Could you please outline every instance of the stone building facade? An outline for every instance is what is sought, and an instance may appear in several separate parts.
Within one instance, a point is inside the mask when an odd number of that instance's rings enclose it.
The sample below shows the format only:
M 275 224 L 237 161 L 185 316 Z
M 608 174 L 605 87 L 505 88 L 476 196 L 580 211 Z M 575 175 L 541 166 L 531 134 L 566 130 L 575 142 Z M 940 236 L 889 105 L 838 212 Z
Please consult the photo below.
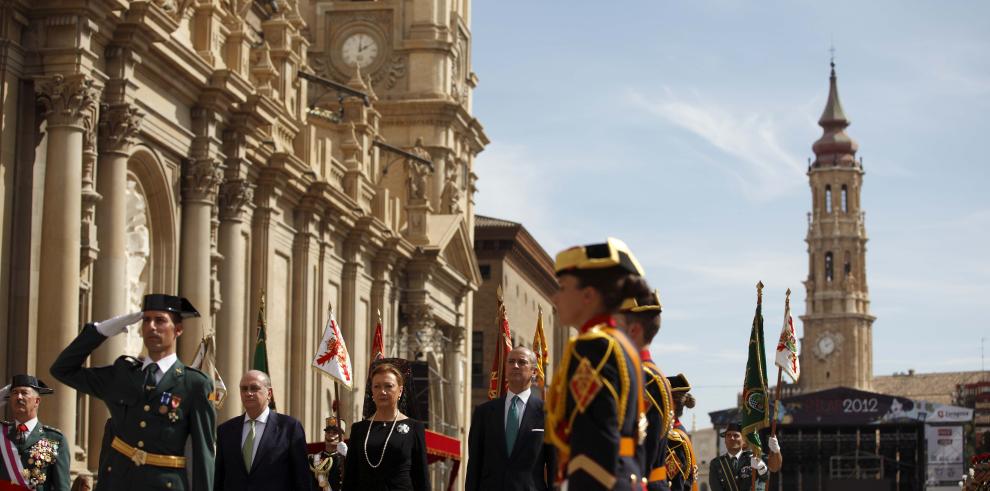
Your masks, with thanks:
M 47 368 L 83 323 L 134 311 L 145 292 L 168 292 L 187 296 L 204 316 L 186 322 L 178 356 L 189 363 L 203 334 L 216 333 L 219 370 L 232 388 L 248 365 L 262 293 L 267 294 L 268 351 L 279 410 L 300 418 L 311 440 L 321 438 L 322 418 L 329 414 L 330 382 L 309 367 L 331 304 L 353 357 L 356 385 L 363 390 L 372 328 L 380 311 L 389 355 L 423 359 L 450 390 L 431 392 L 431 429 L 464 440 L 471 399 L 468 384 L 474 293 L 481 283 L 473 250 L 474 159 L 489 141 L 471 111 L 471 93 L 477 82 L 470 63 L 470 0 L 385 0 L 370 2 L 283 0 L 85 0 L 61 2 L 3 1 L 0 10 L 0 93 L 4 112 L 0 138 L 0 339 L 5 339 L 0 379 L 25 371 L 50 379 Z M 56 393 L 42 403 L 40 419 L 63 430 L 75 449 L 74 469 L 94 468 L 106 413 L 102 405 L 55 383 Z M 121 354 L 139 354 L 141 343 L 135 330 L 111 339 L 91 358 L 94 365 L 109 363 Z M 341 417 L 350 422 L 359 414 L 360 394 L 342 394 Z M 235 390 L 219 415 L 221 421 L 241 412 Z
M 501 288 L 514 346 L 523 345 L 532 348 L 537 320 L 542 308 L 545 335 L 550 357 L 546 376 L 549 381 L 570 335 L 570 329 L 561 327 L 551 298 L 558 288 L 551 257 L 520 223 L 479 215 L 475 222 L 474 248 L 478 261 L 482 283 L 475 297 L 472 345 L 471 394 L 473 406 L 488 400 L 489 374 L 498 344 L 499 326 L 497 322 L 497 290 Z

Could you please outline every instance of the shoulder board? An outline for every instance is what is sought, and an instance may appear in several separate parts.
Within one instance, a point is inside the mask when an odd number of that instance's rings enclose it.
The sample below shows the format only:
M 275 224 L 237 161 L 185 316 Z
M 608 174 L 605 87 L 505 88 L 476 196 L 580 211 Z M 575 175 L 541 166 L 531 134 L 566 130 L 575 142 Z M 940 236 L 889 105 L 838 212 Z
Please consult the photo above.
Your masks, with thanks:
M 131 356 L 124 355 L 117 358 L 114 364 L 121 364 L 133 368 L 140 368 L 144 363 L 140 360 Z
M 203 378 L 204 381 L 208 381 L 212 382 L 212 377 L 209 376 L 204 372 L 199 369 L 186 365 L 184 368 L 188 373 L 195 374 Z
M 62 431 L 58 428 L 46 425 L 42 425 L 43 430 L 53 432 L 64 436 Z

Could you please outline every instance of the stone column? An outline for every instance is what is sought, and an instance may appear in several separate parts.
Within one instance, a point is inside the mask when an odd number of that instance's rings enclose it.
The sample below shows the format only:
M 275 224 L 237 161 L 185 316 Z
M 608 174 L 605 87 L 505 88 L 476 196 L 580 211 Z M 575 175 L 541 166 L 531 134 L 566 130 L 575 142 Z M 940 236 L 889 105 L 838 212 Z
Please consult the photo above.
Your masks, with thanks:
M 102 107 L 99 129 L 99 156 L 96 188 L 102 199 L 96 210 L 97 233 L 100 255 L 94 267 L 92 303 L 92 321 L 107 319 L 125 313 L 128 300 L 127 258 L 126 241 L 126 211 L 127 165 L 130 149 L 139 131 L 143 113 L 129 104 L 113 104 Z M 109 416 L 105 403 L 92 397 L 90 401 L 89 440 L 89 469 L 97 471 L 101 447 L 97 443 L 102 441 L 104 425 Z M 90 359 L 93 366 L 111 365 L 117 357 L 125 353 L 125 335 L 108 338 L 93 354 Z
M 37 348 L 36 374 L 45 378 L 54 360 L 64 347 L 76 337 L 79 327 L 79 303 L 82 154 L 84 131 L 99 99 L 99 91 L 88 76 L 80 74 L 63 75 L 57 74 L 39 80 L 37 87 L 39 101 L 44 106 L 47 123 L 47 158 L 44 182 L 44 202 L 42 216 L 40 253 L 39 292 L 41 296 L 37 320 L 39 342 Z M 61 428 L 71 445 L 77 442 L 75 433 L 76 391 L 50 380 L 56 391 L 46 398 L 40 409 L 40 419 L 49 425 Z
M 240 405 L 236 403 L 237 393 L 235 388 L 245 369 L 244 354 L 247 350 L 246 345 L 250 340 L 245 338 L 246 326 L 248 319 L 245 302 L 246 288 L 248 281 L 246 263 L 246 244 L 243 234 L 245 229 L 246 213 L 253 199 L 254 189 L 245 179 L 227 180 L 220 188 L 220 227 L 219 248 L 224 260 L 220 270 L 220 288 L 225 301 L 223 308 L 217 313 L 217 366 L 228 387 L 228 399 L 233 398 L 234 402 L 228 400 L 218 414 L 218 420 L 223 421 L 238 415 L 240 411 Z
M 223 178 L 223 172 L 213 159 L 206 158 L 187 163 L 183 177 L 183 188 L 180 265 L 180 286 L 178 294 L 187 298 L 200 312 L 201 317 L 187 319 L 183 322 L 184 331 L 180 339 L 180 359 L 187 363 L 191 362 L 204 333 L 211 330 L 211 231 L 212 209 L 216 200 L 219 185 Z

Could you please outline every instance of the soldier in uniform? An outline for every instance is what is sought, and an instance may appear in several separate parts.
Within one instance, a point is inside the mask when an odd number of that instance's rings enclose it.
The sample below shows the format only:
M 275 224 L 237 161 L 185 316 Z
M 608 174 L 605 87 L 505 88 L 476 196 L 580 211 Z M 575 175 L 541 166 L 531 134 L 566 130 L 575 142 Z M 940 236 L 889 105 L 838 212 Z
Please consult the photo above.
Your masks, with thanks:
M 22 375 L 13 376 L 11 384 L 0 390 L 0 408 L 9 400 L 14 421 L 0 421 L 0 452 L 2 456 L 0 468 L 0 481 L 9 481 L 30 489 L 45 490 L 70 491 L 69 467 L 70 463 L 69 445 L 61 432 L 57 429 L 40 423 L 37 416 L 41 396 L 50 394 L 54 391 L 32 375 Z
M 625 298 L 647 295 L 650 290 L 642 276 L 642 268 L 623 242 L 610 238 L 607 242 L 568 249 L 557 255 L 555 265 L 559 288 L 553 299 L 562 325 L 579 327 L 579 334 L 570 340 L 563 354 L 559 370 L 549 388 L 546 407 L 546 440 L 557 448 L 560 467 L 557 478 L 572 490 L 622 490 L 641 489 L 641 480 L 644 476 L 637 457 L 637 448 L 645 434 L 642 370 L 638 350 L 616 326 L 614 316 Z
M 208 398 L 214 386 L 207 375 L 182 363 L 176 356 L 176 341 L 183 332 L 182 323 L 184 318 L 200 316 L 187 299 L 170 295 L 153 294 L 144 296 L 142 312 L 124 315 L 105 321 L 87 324 L 76 339 L 60 354 L 50 370 L 59 381 L 84 393 L 103 400 L 109 409 L 113 436 L 108 457 L 101 460 L 98 487 L 112 491 L 155 490 L 212 490 L 215 453 L 214 432 L 216 417 L 214 406 Z M 86 358 L 109 337 L 120 333 L 136 321 L 142 321 L 141 333 L 150 358 L 143 360 L 121 355 L 110 367 L 83 368 Z M 190 463 L 184 456 L 187 440 L 191 441 L 192 458 Z
M 311 461 L 310 466 L 316 481 L 316 489 L 323 491 L 340 491 L 342 483 L 342 471 L 347 453 L 347 445 L 342 441 L 344 433 L 344 423 L 336 417 L 326 417 L 326 425 L 324 429 L 325 441 L 325 449 L 319 453 L 310 456 Z
M 726 447 L 726 453 L 714 458 L 710 463 L 709 482 L 713 491 L 743 491 L 750 490 L 752 486 L 752 470 L 756 469 L 757 480 L 756 487 L 757 491 L 763 491 L 769 478 L 769 468 L 763 460 L 755 457 L 751 451 L 743 448 L 743 441 L 740 423 L 730 423 L 721 435 L 724 439 Z
M 640 350 L 645 386 L 644 396 L 648 403 L 646 415 L 648 425 L 644 442 L 642 466 L 647 478 L 647 490 L 652 491 L 670 491 L 666 467 L 667 445 L 667 436 L 672 427 L 674 412 L 673 400 L 669 381 L 652 359 L 649 349 L 649 345 L 660 329 L 662 307 L 658 295 L 655 291 L 639 298 L 628 298 L 623 302 L 618 319 L 628 337 Z
M 698 470 L 696 458 L 691 441 L 686 430 L 680 419 L 685 407 L 693 408 L 696 402 L 689 392 L 691 387 L 684 374 L 678 374 L 672 377 L 668 377 L 673 398 L 675 419 L 672 428 L 668 434 L 668 448 L 666 462 L 668 477 L 671 491 L 698 491 Z

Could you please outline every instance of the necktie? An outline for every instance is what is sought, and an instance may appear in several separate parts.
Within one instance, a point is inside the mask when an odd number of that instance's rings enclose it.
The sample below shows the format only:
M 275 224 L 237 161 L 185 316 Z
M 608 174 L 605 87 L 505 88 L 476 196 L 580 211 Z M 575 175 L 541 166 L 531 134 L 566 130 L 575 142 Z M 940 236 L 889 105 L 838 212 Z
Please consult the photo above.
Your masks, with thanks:
M 146 372 L 146 376 L 145 385 L 147 390 L 154 390 L 157 386 L 157 379 L 156 375 L 158 370 L 158 366 L 157 363 L 151 363 L 145 368 Z
M 16 429 L 16 433 L 14 437 L 15 444 L 21 444 L 25 443 L 28 433 L 28 427 L 24 424 L 19 424 Z
M 253 458 L 253 450 L 255 435 L 255 428 L 256 420 L 249 420 L 250 426 L 248 433 L 242 448 L 242 454 L 244 459 L 245 467 L 250 472 Z
M 505 432 L 506 436 L 507 453 L 511 454 L 517 435 L 519 427 L 519 416 L 517 406 L 517 402 L 521 402 L 519 396 L 514 396 L 511 401 L 507 419 Z

